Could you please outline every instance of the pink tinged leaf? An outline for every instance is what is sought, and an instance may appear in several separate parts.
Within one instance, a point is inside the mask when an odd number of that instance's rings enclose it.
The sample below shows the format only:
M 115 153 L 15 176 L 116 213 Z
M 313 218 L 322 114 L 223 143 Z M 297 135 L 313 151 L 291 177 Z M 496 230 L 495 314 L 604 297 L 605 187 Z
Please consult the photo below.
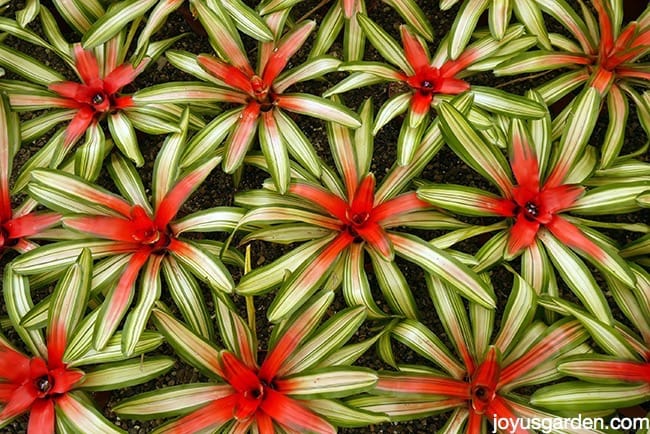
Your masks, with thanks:
M 27 434 L 55 434 L 55 418 L 54 403 L 52 399 L 39 399 L 34 402 L 31 408 L 27 431 Z
M 416 118 L 420 119 L 430 111 L 431 102 L 433 98 L 433 94 L 429 93 L 425 94 L 418 91 L 415 91 L 411 99 L 410 108 L 411 111 Z M 416 127 L 419 122 L 414 125 L 411 122 L 411 126 Z
M 8 221 L 2 226 L 7 230 L 9 238 L 16 239 L 33 236 L 38 234 L 42 231 L 57 224 L 61 220 L 61 215 L 56 213 L 31 213 Z
M 546 361 L 555 357 L 562 351 L 563 345 L 574 342 L 586 335 L 579 321 L 575 320 L 564 324 L 554 329 L 531 347 L 521 357 L 502 369 L 499 384 L 500 388 L 528 373 L 536 367 Z
M 75 58 L 75 66 L 82 80 L 85 84 L 92 85 L 100 79 L 98 62 L 92 51 L 84 50 L 80 44 L 75 44 L 74 48 Z
M 233 132 L 231 133 L 223 165 L 225 173 L 231 173 L 241 165 L 243 159 L 249 148 L 251 143 L 257 132 L 257 123 L 260 112 L 260 105 L 256 102 L 251 102 L 243 110 L 239 121 Z
M 237 395 L 233 394 L 224 398 L 219 399 L 180 418 L 171 423 L 164 426 L 162 431 L 168 434 L 185 434 L 201 432 L 212 432 L 224 424 L 233 419 L 233 409 L 237 401 Z
M 406 58 L 415 71 L 416 71 L 429 66 L 429 59 L 426 51 L 416 36 L 413 35 L 405 25 L 401 25 L 400 28 L 401 37 Z
M 609 70 L 599 66 L 597 69 L 595 74 L 593 74 L 592 79 L 590 85 L 598 91 L 601 95 L 605 94 L 610 87 L 614 81 L 616 77 L 615 73 Z
M 470 390 L 470 385 L 464 381 L 442 377 L 410 375 L 405 375 L 380 377 L 375 387 L 376 390 L 389 392 L 438 395 L 443 395 L 446 397 L 456 397 L 469 400 L 471 399 Z
M 73 100 L 77 103 L 73 105 L 71 102 L 69 105 L 75 107 L 79 107 L 79 104 L 91 104 L 92 92 L 90 91 L 88 86 L 70 81 L 65 81 L 63 82 L 58 82 L 48 85 L 48 89 L 56 93 L 65 98 Z
M 270 86 L 277 77 L 284 69 L 288 61 L 302 46 L 316 25 L 315 21 L 306 21 L 305 24 L 301 25 L 282 40 L 277 48 L 269 58 L 263 69 L 262 76 L 262 80 L 265 84 Z
M 221 366 L 223 373 L 223 378 L 239 392 L 246 392 L 260 389 L 261 385 L 259 378 L 254 372 L 233 354 L 227 351 L 223 351 L 221 354 Z
M 177 182 L 174 186 L 164 197 L 160 203 L 155 213 L 154 224 L 162 231 L 176 215 L 183 204 L 205 179 L 219 162 L 219 158 L 212 158 L 201 165 Z
M 90 107 L 85 106 L 79 109 L 79 110 L 66 129 L 65 133 L 64 146 L 69 146 L 75 143 L 86 131 L 94 119 L 95 111 Z
M 630 22 L 621 32 L 617 38 L 613 48 L 612 52 L 617 54 L 622 52 L 631 46 L 634 37 L 637 31 L 638 27 L 638 22 Z
M 422 209 L 430 208 L 432 206 L 424 201 L 418 198 L 416 192 L 408 192 L 378 205 L 371 211 L 371 220 L 380 223 L 384 220 L 395 216 L 405 214 Z
M 368 218 L 374 204 L 375 176 L 370 172 L 362 181 L 359 185 L 351 202 L 348 219 L 363 213 L 365 218 Z
M 482 57 L 483 53 L 479 50 L 474 48 L 468 48 L 455 60 L 448 60 L 439 68 L 441 76 L 450 78 L 455 76 L 467 68 Z
M 117 217 L 101 216 L 93 216 L 91 217 L 69 217 L 63 219 L 64 226 L 72 229 L 106 239 L 117 241 L 121 241 L 133 243 L 137 243 L 135 233 L 137 228 L 131 220 Z
M 495 198 L 487 196 L 483 198 L 482 209 L 505 217 L 512 217 L 516 214 L 514 212 L 517 206 L 512 200 L 500 198 Z
M 20 387 L 16 384 L 8 383 L 0 383 L 0 403 L 5 403 L 9 401 L 13 393 L 16 389 L 18 387 Z
M 312 412 L 308 410 L 292 399 L 270 388 L 266 388 L 267 395 L 260 408 L 272 418 L 280 424 L 298 432 L 311 432 L 323 434 L 330 433 L 335 433 L 336 429 L 326 421 Z
M 466 434 L 478 434 L 482 433 L 482 422 L 483 416 L 470 409 L 469 414 L 467 425 Z
M 514 255 L 523 249 L 531 245 L 534 241 L 540 226 L 539 222 L 529 220 L 521 213 L 517 218 L 513 226 L 510 230 L 510 234 L 508 242 L 508 255 Z
M 355 227 L 354 231 L 376 251 L 387 260 L 392 261 L 394 257 L 392 244 L 383 228 L 374 222 L 369 222 L 359 227 Z
M 466 91 L 470 89 L 470 85 L 465 81 L 460 79 L 452 78 L 444 78 L 439 81 L 438 86 L 436 90 L 439 93 L 450 95 L 455 95 Z
M 543 188 L 539 196 L 539 202 L 543 205 L 545 213 L 546 212 L 554 214 L 568 208 L 573 205 L 576 200 L 583 194 L 584 188 L 579 186 L 565 185 L 560 185 L 560 186 L 549 188 Z
M 636 78 L 644 80 L 650 81 L 650 71 L 644 70 L 640 70 L 622 67 L 618 67 L 615 74 L 619 77 Z
M 134 285 L 140 270 L 144 265 L 148 259 L 151 253 L 147 247 L 133 254 L 130 260 L 120 278 L 116 286 L 109 294 L 105 300 L 100 313 L 100 320 L 96 323 L 95 332 L 95 339 L 96 347 L 100 348 L 104 346 L 119 324 L 122 318 L 127 311 L 133 297 Z
M 561 242 L 568 246 L 582 251 L 591 256 L 597 260 L 601 261 L 605 259 L 606 254 L 601 248 L 588 238 L 584 234 L 579 228 L 558 215 L 555 215 L 551 221 L 546 226 Z
M 306 200 L 322 207 L 332 216 L 337 218 L 343 222 L 347 220 L 347 210 L 348 206 L 342 198 L 318 186 L 296 182 L 289 186 L 289 192 L 298 196 Z
M 493 421 L 497 419 L 510 419 L 509 427 L 515 427 L 508 432 L 514 434 L 530 434 L 530 431 L 523 429 L 517 422 L 522 419 L 514 413 L 508 404 L 508 401 L 500 396 L 496 396 L 489 406 L 488 409 L 488 420 Z
M 17 416 L 23 413 L 29 409 L 37 398 L 38 394 L 37 390 L 32 383 L 30 378 L 25 378 L 26 382 L 15 389 L 10 400 L 8 401 L 0 414 L 0 420 L 6 420 Z
M 54 381 L 54 386 L 51 390 L 51 393 L 62 394 L 67 392 L 73 389 L 75 385 L 79 383 L 83 378 L 85 374 L 82 371 L 74 369 L 66 369 L 64 366 L 50 371 Z
M 260 434 L 274 434 L 275 431 L 272 418 L 267 414 L 263 412 L 257 412 L 256 416 L 256 420 L 258 431 L 259 429 Z
M 607 8 L 602 2 L 602 0 L 593 0 L 593 5 L 598 14 L 600 34 L 600 47 L 599 47 L 601 56 L 605 55 L 609 55 L 614 45 L 614 38 L 612 24 Z
M 513 173 L 517 181 L 519 186 L 531 191 L 539 191 L 540 186 L 539 169 L 539 165 L 536 153 L 520 128 L 514 128 L 512 135 L 512 154 L 510 158 Z
M 113 102 L 113 108 L 117 110 L 118 110 L 134 106 L 134 104 L 132 96 L 126 95 L 128 96 L 120 96 L 114 99 Z
M 213 75 L 227 84 L 248 94 L 253 96 L 254 92 L 251 82 L 251 78 L 239 69 L 211 56 L 203 55 L 197 56 L 197 61 L 209 72 Z
M 48 332 L 47 340 L 48 360 L 48 365 L 53 368 L 63 366 L 63 357 L 67 344 L 67 336 L 68 332 L 66 329 L 66 325 L 64 320 L 60 319 L 60 320 L 52 322 Z
M 108 74 L 104 79 L 104 91 L 109 95 L 115 94 L 125 86 L 133 82 L 139 73 L 140 71 L 132 66 L 131 64 L 126 63 L 119 66 Z
M 82 105 L 73 99 L 62 98 L 51 96 L 43 96 L 21 95 L 13 94 L 15 95 L 10 95 L 11 106 L 16 108 L 36 105 L 42 107 L 49 106 L 46 108 L 52 108 L 56 107 L 63 108 L 78 108 Z
M 19 352 L 13 349 L 3 345 L 0 345 L 0 379 L 6 380 L 7 382 L 21 384 L 30 374 L 30 358 Z

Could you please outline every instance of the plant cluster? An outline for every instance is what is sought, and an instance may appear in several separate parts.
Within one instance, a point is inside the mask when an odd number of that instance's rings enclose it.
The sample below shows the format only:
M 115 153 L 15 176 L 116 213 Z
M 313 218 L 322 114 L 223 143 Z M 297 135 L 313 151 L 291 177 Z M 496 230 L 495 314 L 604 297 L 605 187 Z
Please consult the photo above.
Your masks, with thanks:
M 28 434 L 124 432 L 114 418 L 158 421 L 147 426 L 157 433 L 242 432 L 326 433 L 435 416 L 438 432 L 475 434 L 502 427 L 490 425 L 503 418 L 520 433 L 534 432 L 520 420 L 571 416 L 608 417 L 623 409 L 646 416 L 650 399 L 650 225 L 650 165 L 647 152 L 650 127 L 650 5 L 627 23 L 623 0 L 440 0 L 439 9 L 455 11 L 447 35 L 436 35 L 430 4 L 413 0 L 261 0 L 69 0 L 0 2 L 0 253 L 4 259 L 0 343 L 0 429 L 24 419 Z M 200 373 L 199 381 L 154 389 L 153 382 L 181 363 Z M 97 403 L 98 392 L 128 390 L 135 385 L 142 388 L 108 408 Z M 470 176 L 463 179 L 430 171 L 454 156 Z M 167 62 L 183 79 L 155 81 L 156 72 Z M 207 206 L 200 199 L 210 187 L 231 200 Z M 194 33 L 169 32 L 169 21 L 184 17 Z M 514 75 L 525 85 L 501 87 L 495 79 Z M 258 247 L 279 249 L 268 262 L 256 256 Z M 194 52 L 189 38 L 199 39 L 210 52 Z M 214 174 L 233 182 L 215 187 Z

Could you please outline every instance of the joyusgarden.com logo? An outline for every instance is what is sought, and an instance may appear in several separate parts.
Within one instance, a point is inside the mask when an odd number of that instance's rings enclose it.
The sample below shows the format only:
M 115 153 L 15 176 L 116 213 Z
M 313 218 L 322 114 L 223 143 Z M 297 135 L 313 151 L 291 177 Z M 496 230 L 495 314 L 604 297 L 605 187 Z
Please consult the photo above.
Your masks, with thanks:
M 503 432 L 513 434 L 520 430 L 531 430 L 547 434 L 563 430 L 604 430 L 608 429 L 621 430 L 646 430 L 650 429 L 650 419 L 646 417 L 644 418 L 623 418 L 615 417 L 610 419 L 585 417 L 581 416 L 570 418 L 535 418 L 500 418 L 494 417 L 492 421 L 493 428 L 492 433 Z

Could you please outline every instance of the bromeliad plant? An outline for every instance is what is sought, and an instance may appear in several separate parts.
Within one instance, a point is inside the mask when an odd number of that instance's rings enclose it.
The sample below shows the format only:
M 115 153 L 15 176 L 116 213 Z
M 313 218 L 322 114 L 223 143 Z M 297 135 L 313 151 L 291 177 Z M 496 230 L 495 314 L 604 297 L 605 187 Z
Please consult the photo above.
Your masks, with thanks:
M 309 60 L 301 65 L 283 73 L 291 57 L 300 49 L 315 26 L 313 20 L 299 23 L 282 36 L 289 10 L 285 10 L 268 15 L 265 20 L 277 40 L 258 43 L 258 66 L 255 70 L 251 65 L 238 32 L 231 19 L 215 1 L 210 8 L 201 2 L 194 2 L 196 11 L 219 57 L 203 54 L 196 56 L 186 52 L 171 51 L 166 54 L 173 65 L 207 83 L 168 83 L 138 92 L 134 100 L 145 103 L 156 102 L 192 102 L 229 103 L 239 106 L 214 120 L 202 133 L 212 138 L 205 147 L 192 147 L 187 151 L 186 164 L 213 155 L 227 133 L 228 137 L 223 150 L 224 160 L 222 166 L 225 173 L 232 173 L 240 168 L 255 138 L 259 137 L 260 146 L 278 191 L 286 192 L 290 179 L 289 154 L 316 175 L 320 175 L 317 155 L 308 141 L 295 123 L 285 112 L 288 111 L 337 122 L 350 127 L 359 127 L 359 122 L 354 112 L 344 106 L 314 95 L 301 93 L 285 93 L 286 89 L 299 82 L 320 77 L 337 69 L 341 62 L 333 57 L 323 56 Z
M 582 100 L 577 101 L 572 119 L 565 128 L 558 144 L 552 150 L 551 125 L 550 116 L 527 122 L 512 118 L 507 128 L 509 147 L 509 165 L 499 148 L 484 140 L 461 113 L 447 103 L 440 103 L 439 110 L 442 130 L 448 144 L 461 159 L 498 189 L 498 195 L 472 187 L 448 184 L 427 184 L 418 189 L 418 197 L 444 209 L 468 216 L 495 216 L 507 218 L 506 225 L 486 226 L 486 231 L 501 230 L 486 243 L 477 254 L 479 261 L 478 270 L 484 270 L 502 259 L 510 260 L 521 253 L 523 275 L 538 292 L 545 291 L 557 296 L 557 287 L 554 270 L 558 271 L 564 281 L 588 309 L 602 321 L 611 325 L 613 320 L 602 291 L 585 265 L 574 252 L 583 256 L 603 273 L 617 279 L 630 287 L 634 286 L 635 278 L 613 245 L 600 233 L 588 227 L 599 223 L 573 218 L 568 212 L 586 216 L 624 213 L 640 209 L 635 198 L 649 187 L 647 181 L 616 183 L 614 177 L 609 184 L 587 190 L 584 186 L 596 164 L 595 154 L 585 147 L 592 123 L 589 103 L 596 97 L 595 90 L 590 90 Z
M 94 350 L 88 337 L 97 316 L 97 311 L 85 315 L 90 292 L 92 259 L 89 251 L 84 250 L 60 279 L 52 295 L 45 335 L 39 330 L 28 330 L 22 327 L 21 322 L 31 301 L 29 284 L 26 277 L 18 275 L 8 265 L 4 277 L 4 297 L 12 324 L 33 356 L 27 356 L 12 346 L 6 338 L 0 334 L 0 427 L 4 427 L 22 414 L 29 413 L 28 434 L 53 434 L 57 432 L 85 432 L 120 433 L 124 432 L 105 419 L 93 403 L 87 392 L 113 390 L 143 383 L 165 372 L 173 366 L 174 360 L 165 356 L 144 357 L 145 353 L 155 349 L 164 341 L 160 334 L 150 331 L 144 332 L 136 341 L 132 356 L 143 356 L 129 359 L 121 351 L 119 334 L 113 337 L 102 351 Z
M 549 307 L 579 320 L 591 335 L 594 341 L 607 355 L 592 352 L 563 359 L 558 365 L 558 371 L 581 380 L 562 383 L 540 389 L 533 394 L 532 400 L 536 405 L 553 410 L 568 412 L 599 411 L 630 407 L 650 401 L 650 298 L 650 274 L 638 265 L 630 265 L 637 279 L 637 286 L 631 290 L 615 281 L 609 281 L 609 287 L 619 307 L 637 331 L 635 332 L 618 321 L 613 325 L 605 324 L 587 313 L 581 308 L 563 300 L 555 299 L 545 301 Z
M 332 316 L 325 324 L 319 325 L 333 299 L 333 292 L 321 292 L 285 322 L 274 329 L 268 349 L 259 346 L 254 331 L 233 311 L 231 306 L 218 297 L 214 300 L 223 348 L 198 337 L 165 310 L 155 309 L 153 315 L 157 327 L 181 357 L 209 377 L 212 381 L 168 388 L 133 397 L 119 404 L 114 410 L 120 417 L 141 418 L 181 416 L 157 429 L 155 433 L 192 433 L 220 431 L 273 433 L 278 431 L 328 433 L 336 432 L 335 426 L 361 426 L 387 420 L 384 416 L 361 411 L 346 405 L 339 400 L 368 390 L 376 383 L 377 375 L 369 369 L 349 366 L 373 344 L 374 339 L 344 346 L 366 317 L 364 307 L 348 308 Z
M 340 68 L 354 73 L 329 90 L 325 95 L 332 95 L 367 85 L 386 82 L 401 82 L 409 89 L 390 98 L 379 111 L 373 130 L 374 135 L 389 121 L 407 111 L 397 145 L 399 165 L 409 164 L 428 124 L 429 116 L 439 102 L 461 93 L 471 90 L 477 108 L 507 115 L 528 118 L 537 118 L 544 115 L 543 107 L 534 101 L 493 88 L 472 85 L 465 79 L 470 75 L 493 68 L 496 64 L 535 43 L 534 38 L 525 37 L 521 26 L 513 26 L 500 42 L 489 36 L 485 36 L 466 49 L 458 59 L 452 61 L 448 55 L 450 39 L 446 38 L 440 44 L 434 57 L 430 58 L 426 45 L 405 25 L 400 27 L 403 49 L 398 44 L 388 33 L 366 16 L 359 14 L 358 19 L 369 40 L 386 60 L 398 68 L 376 62 L 348 62 Z M 488 119 L 481 123 L 485 130 L 491 127 Z M 484 117 L 478 109 L 475 118 L 480 122 Z
M 454 409 L 441 433 L 484 433 L 486 422 L 492 423 L 496 419 L 510 419 L 512 428 L 516 418 L 545 418 L 554 416 L 536 409 L 525 396 L 515 392 L 519 388 L 551 382 L 563 376 L 556 369 L 556 362 L 568 354 L 580 354 L 590 350 L 584 343 L 589 335 L 577 320 L 562 320 L 550 326 L 534 319 L 537 306 L 535 291 L 519 276 L 514 273 L 514 283 L 505 309 L 502 314 L 500 329 L 494 341 L 491 340 L 495 324 L 495 312 L 474 304 L 469 306 L 470 320 L 463 302 L 455 291 L 451 290 L 436 277 L 430 276 L 426 281 L 438 315 L 456 355 L 425 325 L 415 320 L 404 320 L 390 331 L 397 341 L 434 364 L 436 369 L 429 366 L 400 364 L 389 347 L 381 351 L 398 368 L 398 372 L 382 372 L 371 396 L 352 399 L 349 404 L 369 411 L 386 413 L 394 420 L 407 420 Z M 522 434 L 529 431 L 519 430 Z
M 103 159 L 109 152 L 114 142 L 123 154 L 140 166 L 145 163 L 137 142 L 134 127 L 151 134 L 178 132 L 178 120 L 182 111 L 178 106 L 136 103 L 131 96 L 120 93 L 124 87 L 132 84 L 136 77 L 179 37 L 150 44 L 140 56 L 126 60 L 132 38 L 137 26 L 123 30 L 111 39 L 91 50 L 84 49 L 80 44 L 69 44 L 61 33 L 54 18 L 47 8 L 40 6 L 41 23 L 47 40 L 7 19 L 0 17 L 0 26 L 3 31 L 49 51 L 70 67 L 78 79 L 70 79 L 26 54 L 0 43 L 0 64 L 23 78 L 19 81 L 4 79 L 0 82 L 0 90 L 7 93 L 13 110 L 20 112 L 45 111 L 26 122 L 21 123 L 22 142 L 28 143 L 43 137 L 59 124 L 65 125 L 57 130 L 25 166 L 15 185 L 16 190 L 21 190 L 29 180 L 29 170 L 39 167 L 58 167 L 75 144 L 85 135 L 85 141 L 76 152 L 74 159 L 75 173 L 93 181 L 101 169 Z M 193 127 L 201 127 L 204 123 L 195 115 L 191 116 Z M 103 119 L 107 121 L 110 140 L 108 140 L 102 124 Z
M 145 328 L 152 306 L 161 294 L 160 271 L 164 272 L 168 289 L 184 317 L 199 334 L 208 337 L 212 336 L 212 327 L 203 296 L 194 277 L 208 284 L 213 291 L 232 292 L 235 283 L 221 260 L 222 244 L 212 241 L 192 241 L 183 236 L 186 232 L 212 232 L 232 230 L 244 212 L 234 207 L 215 207 L 175 219 L 183 204 L 221 160 L 216 156 L 183 173 L 178 168 L 185 141 L 185 132 L 168 136 L 156 160 L 152 183 L 153 207 L 149 202 L 141 180 L 132 164 L 118 154 L 113 154 L 108 167 L 112 179 L 124 198 L 87 182 L 79 177 L 59 171 L 41 169 L 33 171 L 28 192 L 41 203 L 64 214 L 63 223 L 65 227 L 82 235 L 73 240 L 51 244 L 17 259 L 11 267 L 20 274 L 31 275 L 57 271 L 69 264 L 82 248 L 88 248 L 96 259 L 109 256 L 96 266 L 97 272 L 92 295 L 107 291 L 94 328 L 93 344 L 98 350 L 104 348 L 128 311 L 135 292 L 134 287 L 140 275 L 140 296 L 136 305 L 126 317 L 121 349 L 127 354 L 131 354 L 138 339 Z M 224 253 L 223 257 L 241 265 L 241 260 L 236 254 Z M 181 128 L 187 130 L 188 116 L 186 111 Z M 39 308 L 48 309 L 46 303 Z
M 608 127 L 602 147 L 601 167 L 609 167 L 616 161 L 624 142 L 629 109 L 628 97 L 634 102 L 639 119 L 647 134 L 650 134 L 650 106 L 637 90 L 650 87 L 650 73 L 646 57 L 650 52 L 650 5 L 638 19 L 622 28 L 623 6 L 622 1 L 606 0 L 592 0 L 592 4 L 598 15 L 598 20 L 582 2 L 582 18 L 564 1 L 543 2 L 540 7 L 565 27 L 575 40 L 556 34 L 550 34 L 550 40 L 553 48 L 523 53 L 495 68 L 496 75 L 509 75 L 545 71 L 562 68 L 571 69 L 537 88 L 544 100 L 549 105 L 568 95 L 573 90 L 581 86 L 596 89 L 601 98 L 607 97 Z M 564 117 L 568 116 L 572 106 L 578 103 L 574 98 L 564 111 Z M 597 113 L 600 109 L 599 101 L 595 101 L 592 109 Z
M 375 175 L 369 171 L 373 154 L 373 141 L 369 129 L 372 118 L 371 102 L 367 101 L 360 110 L 363 126 L 353 135 L 350 129 L 328 122 L 328 134 L 331 152 L 341 178 L 324 165 L 320 181 L 304 171 L 297 171 L 288 189 L 290 194 L 282 195 L 270 188 L 242 193 L 235 198 L 237 203 L 250 209 L 240 222 L 239 227 L 253 229 L 242 242 L 259 239 L 287 243 L 311 240 L 272 263 L 244 276 L 235 290 L 241 295 L 252 295 L 263 293 L 282 283 L 268 311 L 269 320 L 275 322 L 294 311 L 330 278 L 342 280 L 344 295 L 349 305 L 366 305 L 372 317 L 378 318 L 387 316 L 375 303 L 365 270 L 366 252 L 370 257 L 382 293 L 395 314 L 411 318 L 418 316 L 415 302 L 405 278 L 394 260 L 395 254 L 442 278 L 468 298 L 487 307 L 494 307 L 494 297 L 490 286 L 450 253 L 437 248 L 416 236 L 393 229 L 399 227 L 430 229 L 460 228 L 466 225 L 433 210 L 413 192 L 406 189 L 409 181 L 420 172 L 428 160 L 424 155 L 410 166 L 395 166 L 377 189 Z M 286 269 L 292 273 L 285 279 Z

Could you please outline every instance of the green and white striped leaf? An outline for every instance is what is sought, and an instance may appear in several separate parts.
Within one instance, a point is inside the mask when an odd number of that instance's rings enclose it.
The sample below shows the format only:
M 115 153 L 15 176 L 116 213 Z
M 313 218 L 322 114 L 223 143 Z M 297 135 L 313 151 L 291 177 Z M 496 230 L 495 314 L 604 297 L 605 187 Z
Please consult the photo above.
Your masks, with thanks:
M 441 102 L 438 107 L 440 126 L 447 142 L 454 152 L 471 167 L 493 183 L 503 192 L 508 191 L 512 185 L 508 169 L 508 165 L 502 153 L 485 142 L 462 114 L 449 103 Z
M 240 0 L 233 0 L 221 3 L 221 4 L 229 13 L 232 18 L 236 23 L 238 28 L 244 33 L 259 41 L 271 41 L 274 39 L 274 35 L 261 17 L 252 9 Z
M 391 309 L 398 314 L 411 319 L 417 319 L 419 315 L 416 302 L 410 287 L 400 269 L 394 261 L 386 261 L 383 256 L 372 249 L 366 249 L 372 261 L 374 274 L 384 297 Z
M 531 395 L 531 404 L 537 406 L 551 410 L 560 411 L 582 412 L 589 411 L 608 410 L 612 408 L 627 408 L 645 402 L 650 391 L 650 385 L 646 384 L 630 385 L 611 385 L 586 383 L 571 381 L 542 388 Z
M 92 258 L 89 250 L 83 249 L 75 262 L 70 266 L 59 280 L 50 301 L 48 315 L 49 319 L 48 332 L 52 338 L 64 338 L 63 343 L 58 342 L 64 346 L 69 340 L 79 321 L 84 315 L 87 305 L 87 301 L 89 293 L 92 269 Z
M 512 117 L 523 118 L 531 118 L 535 119 L 543 117 L 547 112 L 546 107 L 533 100 L 523 97 L 515 95 L 493 88 L 481 86 L 472 86 L 471 90 L 474 95 L 474 102 L 477 106 L 486 110 Z
M 127 199 L 130 203 L 140 205 L 149 215 L 153 214 L 143 183 L 138 173 L 132 163 L 119 153 L 112 153 L 107 168 L 113 181 L 123 197 Z
M 324 398 L 328 399 L 344 397 L 364 392 L 372 388 L 378 380 L 377 374 L 373 371 L 369 369 L 360 367 L 330 367 L 315 370 L 286 377 L 275 379 L 276 384 L 289 395 L 305 399 L 311 399 Z
M 388 417 L 381 414 L 363 411 L 354 407 L 346 405 L 340 401 L 327 399 L 314 399 L 309 401 L 309 409 L 324 416 L 330 421 L 340 427 L 356 427 L 376 424 L 388 421 Z
M 449 35 L 449 57 L 453 60 L 457 59 L 465 49 L 478 22 L 479 18 L 488 7 L 489 0 L 469 0 L 463 2 L 452 25 Z
M 24 327 L 20 325 L 22 318 L 34 307 L 33 303 L 29 283 L 26 277 L 15 272 L 11 266 L 7 266 L 4 271 L 3 288 L 4 301 L 9 318 L 13 327 L 21 339 L 33 354 L 46 357 L 48 353 L 46 343 L 40 330 L 28 330 Z
M 91 25 L 90 28 L 83 32 L 82 45 L 87 49 L 93 48 L 107 41 L 121 31 L 131 21 L 144 15 L 146 11 L 155 4 L 157 0 L 124 0 L 114 4 Z
M 385 2 L 395 9 L 405 21 L 408 24 L 416 30 L 419 35 L 423 37 L 428 41 L 433 41 L 434 36 L 432 27 L 425 15 L 418 5 L 414 0 L 386 0 Z
M 185 384 L 169 387 L 140 394 L 122 401 L 112 408 L 118 416 L 143 420 L 152 418 L 171 417 L 188 413 L 202 406 L 232 394 L 232 387 L 227 384 Z
M 316 333 L 312 336 L 287 358 L 278 372 L 277 376 L 285 376 L 303 372 L 312 368 L 318 365 L 329 355 L 343 346 L 356 332 L 365 319 L 367 315 L 363 306 L 348 308 L 338 313 L 321 326 Z
M 70 391 L 57 399 L 55 407 L 56 413 L 57 425 L 59 422 L 70 428 L 72 432 L 115 434 L 122 434 L 126 431 L 119 429 L 109 422 L 96 408 L 94 403 L 79 391 Z
M 179 356 L 183 358 L 186 362 L 212 377 L 221 375 L 221 369 L 219 363 L 219 351 L 210 343 L 203 338 L 196 335 L 185 326 L 168 313 L 156 308 L 152 312 L 152 316 L 157 328 L 164 334 L 168 342 L 174 349 Z
M 461 378 L 465 375 L 466 369 L 464 366 L 457 362 L 450 351 L 435 334 L 434 334 L 423 324 L 417 321 L 407 319 L 401 322 L 394 327 L 391 332 L 396 339 L 416 352 L 442 368 L 454 378 Z
M 89 316 L 89 321 L 85 319 L 82 325 L 77 330 L 64 355 L 64 360 L 70 367 L 97 364 L 103 364 L 121 361 L 126 358 L 121 349 L 122 332 L 115 333 L 108 341 L 105 347 L 100 351 L 95 350 L 92 345 L 94 322 L 96 321 L 98 309 Z M 164 339 L 162 335 L 153 331 L 144 331 L 141 335 L 139 340 L 133 352 L 133 356 L 139 355 L 153 350 L 157 348 L 163 343 Z
M 85 143 L 76 150 L 74 157 L 74 173 L 82 178 L 86 180 L 93 181 L 97 179 L 102 168 L 104 158 L 110 151 L 113 141 L 106 141 L 103 129 L 96 123 L 90 125 L 86 131 Z M 55 161 L 61 157 L 55 157 Z
M 65 81 L 64 77 L 53 69 L 48 67 L 34 59 L 18 51 L 12 49 L 4 45 L 0 45 L 0 65 L 10 70 L 30 81 L 45 86 L 55 82 Z
M 417 190 L 418 198 L 426 201 L 438 207 L 449 210 L 458 214 L 473 216 L 491 216 L 500 215 L 488 207 L 488 200 L 498 200 L 502 198 L 491 193 L 476 188 L 449 184 L 426 184 Z
M 409 91 L 404 93 L 399 94 L 387 100 L 379 110 L 375 119 L 374 125 L 371 134 L 376 135 L 380 129 L 393 119 L 398 116 L 404 113 L 410 106 L 412 95 Z
M 639 210 L 639 206 L 636 199 L 641 194 L 650 189 L 650 180 L 648 181 L 642 181 L 622 183 L 613 183 L 588 190 L 586 194 L 579 198 L 568 210 L 583 215 L 591 215 L 622 214 L 634 212 Z
M 60 123 L 67 122 L 73 118 L 77 111 L 75 108 L 71 110 L 56 110 L 26 121 L 20 123 L 21 138 L 23 142 L 32 142 L 41 137 Z
M 134 104 L 139 105 L 158 103 L 185 103 L 238 102 L 245 103 L 244 96 L 240 92 L 218 87 L 207 83 L 189 82 L 171 82 L 150 86 L 140 90 L 133 94 L 133 100 Z
M 181 168 L 188 167 L 205 158 L 212 155 L 237 122 L 241 113 L 241 107 L 224 113 L 216 118 L 194 135 L 185 148 L 182 159 Z
M 391 233 L 389 237 L 393 244 L 396 253 L 406 259 L 420 266 L 426 271 L 438 276 L 458 290 L 465 297 L 487 308 L 495 308 L 493 289 L 466 266 L 452 256 L 412 235 Z
M 367 276 L 364 268 L 365 262 L 364 245 L 360 243 L 352 243 L 344 254 L 343 263 L 343 272 L 342 291 L 347 304 L 351 306 L 361 305 L 367 307 L 370 318 L 382 318 L 386 316 L 384 312 L 377 305 L 373 298 Z
M 123 111 L 117 111 L 109 115 L 108 122 L 109 129 L 117 147 L 126 156 L 134 162 L 137 167 L 141 167 L 144 163 L 144 159 L 140 150 L 133 126 L 128 117 Z
M 321 56 L 323 57 L 313 58 L 302 64 L 282 74 L 274 81 L 273 88 L 278 93 L 282 93 L 289 87 L 299 82 L 315 79 L 331 72 L 335 72 L 341 63 L 340 60 L 330 56 Z
M 338 123 L 351 128 L 357 128 L 361 126 L 360 119 L 356 113 L 342 104 L 338 104 L 330 100 L 309 94 L 297 93 L 289 93 L 277 97 L 277 105 L 281 108 L 297 113 L 310 116 L 315 118 Z
M 256 269 L 242 277 L 235 291 L 241 295 L 255 295 L 264 293 L 281 283 L 289 273 L 294 272 L 306 258 L 310 257 L 316 252 L 332 241 L 334 235 L 328 237 L 320 238 L 304 244 L 294 249 L 267 265 Z
M 593 318 L 574 305 L 561 299 L 557 298 L 553 301 L 571 315 L 578 319 L 599 346 L 608 353 L 621 359 L 625 359 L 634 360 L 638 358 L 637 354 L 624 338 L 622 334 L 613 327 Z
M 393 64 L 407 74 L 412 75 L 414 72 L 411 66 L 407 60 L 403 51 L 399 44 L 384 30 L 364 14 L 357 14 L 357 18 L 367 37 L 373 45 L 385 59 Z
M 207 283 L 212 289 L 230 293 L 233 291 L 235 285 L 230 273 L 219 259 L 210 253 L 205 251 L 189 240 L 184 240 L 176 243 L 174 248 L 170 248 L 172 254 L 197 277 Z
M 303 167 L 308 170 L 314 176 L 318 178 L 321 176 L 321 171 L 320 160 L 310 141 L 292 119 L 280 110 L 274 110 L 273 114 L 279 130 L 291 156 Z
M 175 359 L 168 357 L 155 357 L 142 360 L 138 359 L 110 364 L 104 364 L 97 368 L 89 370 L 84 370 L 85 374 L 82 387 L 87 390 L 96 391 L 122 389 L 143 383 L 159 376 L 173 367 L 175 363 Z
M 581 301 L 584 306 L 599 320 L 608 325 L 613 325 L 613 318 L 602 291 L 597 284 L 593 276 L 589 271 L 585 264 L 569 248 L 565 246 L 559 241 L 548 231 L 544 229 L 538 232 L 538 237 L 543 243 L 556 269 L 560 274 L 564 281 Z

